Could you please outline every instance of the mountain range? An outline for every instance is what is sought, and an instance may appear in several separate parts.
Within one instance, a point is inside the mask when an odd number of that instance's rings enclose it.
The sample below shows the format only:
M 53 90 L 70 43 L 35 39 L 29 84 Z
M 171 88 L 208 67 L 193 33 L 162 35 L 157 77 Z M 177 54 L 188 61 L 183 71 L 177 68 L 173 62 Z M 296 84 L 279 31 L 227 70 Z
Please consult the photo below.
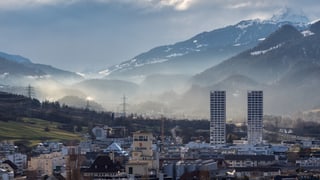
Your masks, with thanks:
M 265 100 L 266 112 L 280 113 L 289 113 L 295 111 L 301 111 L 318 105 L 320 101 L 318 94 L 320 87 L 320 20 L 317 23 L 311 24 L 309 28 L 301 32 L 291 25 L 285 25 L 273 33 L 263 41 L 256 46 L 222 62 L 194 76 L 192 79 L 193 84 L 198 84 L 201 88 L 202 92 L 207 92 L 211 90 L 220 89 L 230 90 L 230 94 L 241 91 L 243 96 L 245 96 L 245 90 L 260 89 L 265 91 Z M 239 97 L 234 96 L 230 96 L 229 102 L 232 102 Z M 195 90 L 191 89 L 189 94 L 200 94 Z M 196 99 L 202 99 L 199 97 Z
M 110 67 L 100 72 L 102 74 L 109 78 L 123 78 L 127 79 L 131 77 L 145 77 L 154 74 L 186 74 L 193 75 L 217 64 L 241 52 L 254 47 L 283 25 L 288 24 L 292 25 L 300 30 L 306 29 L 309 21 L 308 18 L 302 15 L 296 15 L 289 9 L 284 9 L 281 13 L 274 15 L 271 19 L 265 20 L 256 19 L 254 20 L 245 20 L 233 25 L 228 26 L 210 31 L 201 33 L 187 40 L 170 45 L 166 45 L 153 48 L 147 52 L 142 53 L 129 60 Z
M 52 79 L 60 81 L 64 81 L 69 80 L 77 81 L 82 79 L 82 77 L 75 73 L 68 71 L 63 70 L 50 66 L 51 65 L 37 64 L 33 63 L 28 59 L 18 55 L 13 55 L 1 52 L 0 53 L 0 79 L 2 83 L 9 84 L 13 84 L 17 85 L 26 84 L 24 82 L 39 79 Z
M 246 97 L 246 91 L 258 89 L 264 91 L 265 114 L 289 114 L 294 112 L 307 110 L 320 106 L 320 98 L 318 94 L 320 87 L 320 22 L 310 23 L 306 17 L 293 14 L 287 9 L 268 20 L 246 20 L 238 23 L 208 32 L 201 33 L 187 40 L 170 45 L 156 47 L 129 60 L 99 72 L 106 77 L 99 79 L 84 79 L 75 73 L 61 70 L 50 66 L 32 63 L 28 58 L 0 53 L 0 78 L 6 85 L 13 76 L 24 79 L 29 78 L 54 80 L 54 86 L 46 84 L 39 85 L 42 89 L 45 99 L 55 93 L 57 99 L 64 99 L 64 103 L 71 102 L 70 98 L 62 98 L 66 96 L 77 96 L 82 98 L 92 96 L 96 102 L 102 105 L 108 110 L 122 109 L 121 104 L 126 104 L 122 100 L 123 96 L 129 97 L 129 111 L 142 113 L 147 112 L 155 114 L 168 113 L 167 116 L 182 116 L 207 118 L 209 113 L 209 90 L 227 90 L 227 111 L 235 117 L 245 117 Z M 65 77 L 78 80 L 68 86 L 57 82 Z M 141 78 L 139 83 L 128 81 Z

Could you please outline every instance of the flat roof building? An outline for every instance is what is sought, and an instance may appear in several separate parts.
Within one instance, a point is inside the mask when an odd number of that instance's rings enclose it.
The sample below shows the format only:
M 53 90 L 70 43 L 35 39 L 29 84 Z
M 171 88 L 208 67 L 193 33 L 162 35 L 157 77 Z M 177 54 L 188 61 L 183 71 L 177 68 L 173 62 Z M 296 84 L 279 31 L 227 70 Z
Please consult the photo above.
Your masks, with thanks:
M 210 144 L 213 145 L 225 144 L 226 142 L 226 92 L 224 91 L 211 91 L 210 94 Z
M 260 144 L 262 143 L 263 125 L 263 91 L 248 91 L 247 96 L 247 117 L 248 137 L 248 143 L 251 144 Z

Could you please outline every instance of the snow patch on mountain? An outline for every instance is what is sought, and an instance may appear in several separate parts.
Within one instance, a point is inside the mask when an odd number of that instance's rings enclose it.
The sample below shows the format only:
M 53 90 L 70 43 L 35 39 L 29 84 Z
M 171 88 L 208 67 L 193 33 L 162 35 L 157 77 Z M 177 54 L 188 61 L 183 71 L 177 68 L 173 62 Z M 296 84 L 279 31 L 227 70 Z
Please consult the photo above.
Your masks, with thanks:
M 255 56 L 265 54 L 268 52 L 269 52 L 282 46 L 284 44 L 282 43 L 280 44 L 279 44 L 275 46 L 269 48 L 269 49 L 257 51 L 251 52 L 250 55 Z
M 242 30 L 243 30 L 253 25 L 254 23 L 261 22 L 261 20 L 257 19 L 253 20 L 248 20 L 240 22 L 236 27 Z
M 308 23 L 310 25 L 314 24 L 320 21 L 320 19 L 315 19 L 317 20 L 314 20 Z
M 164 52 L 168 52 L 172 50 L 173 49 L 169 47 L 165 47 L 168 49 L 164 50 Z
M 168 55 L 165 57 L 169 58 L 173 57 L 177 57 L 185 55 L 184 53 L 175 53 Z
M 98 72 L 98 74 L 106 76 L 110 75 L 111 71 L 108 69 Z
M 168 61 L 168 59 L 158 59 L 156 58 L 152 61 L 150 61 L 146 63 L 145 63 L 141 65 L 151 64 L 162 63 Z
M 202 44 L 198 42 L 200 41 L 196 40 L 193 40 L 193 42 L 196 48 L 198 48 L 196 49 L 192 49 L 188 48 L 185 49 L 193 51 L 197 51 L 199 50 L 196 50 L 201 48 L 204 47 L 208 46 L 208 44 Z
M 47 79 L 51 78 L 51 75 L 47 75 L 49 74 L 45 75 L 33 75 L 25 76 L 29 79 Z
M 267 38 L 259 38 L 258 41 L 263 41 Z
M 299 13 L 298 14 L 290 9 L 286 8 L 281 10 L 270 19 L 266 20 L 257 19 L 249 20 L 243 20 L 237 24 L 228 26 L 224 28 L 218 29 L 211 32 L 204 32 L 195 36 L 188 40 L 171 45 L 167 45 L 154 48 L 131 59 L 120 64 L 112 66 L 105 70 L 98 73 L 107 76 L 117 71 L 120 72 L 151 64 L 161 63 L 172 60 L 179 57 L 183 57 L 189 54 L 206 52 L 208 50 L 219 50 L 221 53 L 225 49 L 231 46 L 238 48 L 238 47 L 250 45 L 254 42 L 257 43 L 264 40 L 269 35 L 268 33 L 269 29 L 280 27 L 285 24 L 291 23 L 295 26 L 305 27 L 309 21 L 307 17 L 303 14 Z M 265 50 L 252 52 L 251 55 L 258 55 L 266 53 L 281 46 L 279 45 Z M 266 31 L 261 28 L 267 27 Z M 220 36 L 215 37 L 217 33 Z M 221 39 L 220 37 L 226 37 Z M 214 40 L 215 38 L 219 40 Z
M 99 72 L 100 76 L 101 75 L 107 76 L 116 71 L 119 71 L 128 70 L 132 69 L 136 67 L 140 67 L 146 65 L 154 64 L 158 63 L 162 63 L 167 61 L 170 59 L 160 58 L 154 58 L 150 61 L 149 61 L 142 63 L 140 63 L 136 60 L 138 59 L 132 59 L 126 62 L 113 66 L 110 68 Z M 169 55 L 171 57 L 181 56 L 184 54 L 180 54 L 177 53 Z
M 85 74 L 80 72 L 76 72 L 76 74 L 82 77 L 86 77 L 86 75 Z
M 316 33 L 313 33 L 313 32 L 309 30 L 304 30 L 306 31 L 302 31 L 301 33 L 304 37 L 313 35 Z

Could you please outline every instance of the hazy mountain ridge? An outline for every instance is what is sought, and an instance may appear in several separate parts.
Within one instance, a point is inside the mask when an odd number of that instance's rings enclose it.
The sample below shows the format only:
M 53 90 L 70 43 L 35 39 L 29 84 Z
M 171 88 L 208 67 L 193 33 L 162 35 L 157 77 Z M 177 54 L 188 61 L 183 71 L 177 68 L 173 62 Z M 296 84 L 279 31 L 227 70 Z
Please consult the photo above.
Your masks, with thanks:
M 67 85 L 57 82 L 53 87 L 51 82 L 41 83 L 36 84 L 44 94 L 41 98 L 56 100 L 60 99 L 62 103 L 65 96 L 77 96 L 83 99 L 90 97 L 99 104 L 103 105 L 105 109 L 119 112 L 123 110 L 123 104 L 128 104 L 127 108 L 128 112 L 155 115 L 165 115 L 169 117 L 184 117 L 209 118 L 209 91 L 214 90 L 227 90 L 228 112 L 239 117 L 245 117 L 246 95 L 247 90 L 264 90 L 266 114 L 280 114 L 289 113 L 300 110 L 304 110 L 319 104 L 320 100 L 317 93 L 320 89 L 320 61 L 320 23 L 307 24 L 305 19 L 298 19 L 294 22 L 282 21 L 282 22 L 254 20 L 242 21 L 238 24 L 215 30 L 198 34 L 188 40 L 171 45 L 157 47 L 130 60 L 115 66 L 114 72 L 109 69 L 105 73 L 110 75 L 103 79 L 85 79 L 80 82 Z M 51 75 L 64 77 L 63 73 L 50 66 L 33 64 L 26 62 L 22 63 L 0 57 L 0 61 L 10 64 L 13 69 L 17 70 L 20 76 L 45 77 Z M 3 71 L 0 66 L 0 79 L 4 80 L 9 75 L 14 74 Z M 130 77 L 135 77 L 140 79 L 139 83 L 132 83 Z M 191 74 L 195 72 L 199 73 L 190 80 Z M 82 101 L 76 101 L 76 103 L 84 105 Z M 119 77 L 126 80 L 114 80 Z M 212 67 L 202 72 L 206 67 Z M 127 98 L 125 103 L 123 96 Z
M 245 103 L 245 91 L 254 89 L 263 90 L 265 95 L 265 109 L 267 113 L 283 114 L 310 109 L 319 104 L 320 99 L 318 95 L 320 88 L 320 44 L 319 21 L 311 25 L 309 29 L 313 34 L 304 37 L 300 31 L 289 25 L 283 26 L 255 47 L 239 54 L 217 65 L 212 67 L 193 77 L 193 83 L 203 86 L 202 92 L 209 92 L 210 90 L 223 89 L 231 93 L 238 92 L 242 92 L 242 97 L 233 95 L 229 97 L 229 104 L 235 104 L 240 97 Z M 246 81 L 238 80 L 236 85 L 227 80 L 234 76 L 241 76 L 249 78 L 258 83 L 247 84 Z M 202 103 L 205 104 L 205 98 L 208 94 L 203 94 Z M 198 92 L 192 92 L 192 94 L 201 94 Z M 221 89 L 221 83 L 224 85 Z M 197 98 L 201 100 L 201 96 Z
M 284 25 L 278 30 L 272 34 L 264 41 L 257 46 L 225 61 L 216 66 L 210 68 L 194 77 L 194 81 L 197 83 L 210 83 L 210 81 L 215 81 L 215 77 L 219 77 L 221 78 L 236 73 L 248 76 L 260 81 L 268 83 L 277 81 L 286 73 L 288 73 L 295 64 L 301 61 L 306 61 L 316 63 L 320 63 L 319 59 L 320 55 L 319 49 L 320 49 L 319 43 L 320 33 L 315 33 L 312 35 L 304 37 L 299 31 L 292 26 L 288 25 Z M 316 27 L 320 22 L 318 22 L 310 26 L 310 31 L 317 31 Z
M 33 63 L 28 59 L 18 55 L 12 55 L 4 53 L 0 53 L 0 65 L 1 63 L 0 72 L 0 79 L 7 84 L 12 84 L 21 85 L 21 83 L 29 83 L 25 81 L 30 81 L 40 79 L 53 79 L 61 81 L 69 79 L 70 80 L 81 80 L 82 77 L 72 72 L 63 70 L 50 66 L 51 65 L 37 64 Z
M 239 74 L 247 76 L 252 78 L 260 82 L 266 83 L 270 83 L 276 81 L 281 75 L 281 73 L 287 72 L 293 64 L 300 59 L 297 58 L 301 57 L 300 51 L 292 51 L 292 48 L 299 49 L 299 45 L 301 44 L 300 40 L 308 38 L 308 37 L 303 38 L 302 34 L 292 26 L 288 25 L 284 25 L 279 29 L 275 32 L 271 34 L 268 38 L 255 47 L 239 54 L 223 62 L 218 65 L 208 69 L 194 77 L 194 82 L 202 84 L 211 84 L 215 82 L 225 78 L 233 74 Z
M 77 108 L 81 108 L 83 109 L 87 108 L 91 110 L 94 110 L 99 112 L 101 111 L 105 111 L 105 109 L 99 104 L 92 100 L 90 100 L 90 101 L 80 97 L 76 96 L 66 96 L 58 100 L 60 104 L 61 104 Z
M 0 58 L 6 59 L 12 61 L 14 61 L 20 63 L 31 63 L 31 60 L 27 58 L 23 57 L 19 55 L 13 55 L 2 52 L 0 52 Z
M 211 31 L 201 33 L 185 41 L 179 42 L 172 45 L 161 46 L 154 48 L 131 59 L 122 63 L 112 66 L 105 70 L 100 72 L 111 77 L 145 76 L 162 73 L 166 74 L 175 73 L 180 73 L 184 74 L 187 72 L 190 74 L 195 74 L 209 67 L 217 64 L 230 57 L 255 46 L 265 38 L 284 24 L 290 24 L 300 29 L 301 30 L 306 28 L 309 20 L 305 16 L 293 14 L 289 9 L 286 9 L 279 14 L 273 16 L 273 18 L 269 20 L 245 20 L 233 25 L 228 26 Z

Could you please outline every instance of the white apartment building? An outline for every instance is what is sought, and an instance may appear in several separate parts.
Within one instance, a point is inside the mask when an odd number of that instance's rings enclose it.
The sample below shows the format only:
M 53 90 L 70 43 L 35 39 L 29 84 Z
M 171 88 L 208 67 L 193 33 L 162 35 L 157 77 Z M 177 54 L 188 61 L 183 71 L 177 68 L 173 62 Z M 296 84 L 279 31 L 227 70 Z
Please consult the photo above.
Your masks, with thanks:
M 263 141 L 262 137 L 263 131 L 263 91 L 248 91 L 247 98 L 247 112 L 248 142 L 250 144 L 261 144 Z
M 225 144 L 226 142 L 226 92 L 224 91 L 211 91 L 210 94 L 210 144 L 212 145 Z

